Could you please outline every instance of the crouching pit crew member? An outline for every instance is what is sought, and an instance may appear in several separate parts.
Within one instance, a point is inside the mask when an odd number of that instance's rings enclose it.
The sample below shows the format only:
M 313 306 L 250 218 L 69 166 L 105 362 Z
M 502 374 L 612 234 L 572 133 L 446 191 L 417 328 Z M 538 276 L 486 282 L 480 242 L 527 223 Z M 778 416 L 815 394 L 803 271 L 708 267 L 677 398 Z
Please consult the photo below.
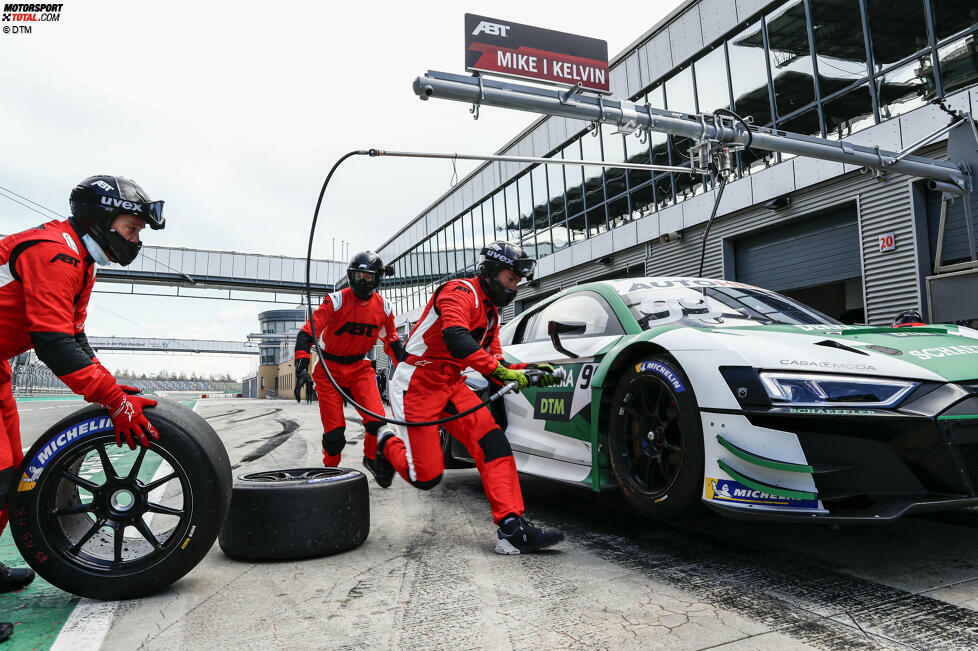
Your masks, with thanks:
M 325 362 L 333 378 L 356 403 L 377 414 L 385 414 L 373 368 L 365 356 L 378 339 L 382 341 L 389 356 L 398 361 L 406 355 L 396 333 L 393 311 L 382 296 L 376 291 L 386 270 L 380 258 L 373 251 L 364 251 L 354 256 L 348 267 L 349 286 L 329 295 L 313 314 L 314 327 L 307 321 L 297 337 L 294 358 L 297 390 L 307 380 L 313 336 L 319 338 Z M 330 382 L 318 362 L 312 374 L 324 431 L 322 442 L 324 466 L 335 467 L 340 463 L 343 448 L 346 444 L 343 398 Z M 384 423 L 360 411 L 365 430 L 364 451 L 364 465 L 372 471 L 378 431 Z
M 115 428 L 117 443 L 135 449 L 136 441 L 147 448 L 159 436 L 142 411 L 158 403 L 137 395 L 140 390 L 117 383 L 107 369 L 101 365 L 87 339 L 84 328 L 90 296 L 95 278 L 95 263 L 129 265 L 141 249 L 140 233 L 147 224 L 153 229 L 163 229 L 162 201 L 152 201 L 138 184 L 121 177 L 103 175 L 86 178 L 71 191 L 69 200 L 71 216 L 67 221 L 55 220 L 0 239 L 0 506 L 0 534 L 7 523 L 6 494 L 15 470 L 23 458 L 16 405 L 13 399 L 9 359 L 33 348 L 39 359 L 75 393 L 106 408 Z M 0 593 L 20 589 L 32 581 L 35 573 L 28 569 L 11 569 L 0 564 Z M 12 625 L 0 622 L 0 642 L 12 633 Z
M 397 366 L 388 387 L 392 409 L 397 419 L 416 422 L 434 420 L 466 411 L 482 402 L 465 384 L 462 372 L 467 366 L 504 383 L 516 382 L 520 390 L 531 384 L 524 364 L 504 366 L 499 341 L 499 309 L 514 300 L 519 282 L 532 279 L 535 262 L 519 246 L 506 242 L 494 242 L 482 250 L 478 277 L 452 280 L 437 288 L 405 344 L 407 359 Z M 498 525 L 496 553 L 517 554 L 538 550 L 560 542 L 564 535 L 556 530 L 536 527 L 523 517 L 524 507 L 516 466 L 508 440 L 485 406 L 469 415 L 443 424 L 446 430 L 466 447 L 478 467 L 494 521 Z M 390 479 L 395 471 L 416 488 L 427 490 L 439 484 L 445 464 L 437 426 L 408 427 L 405 436 L 384 433 L 378 444 L 374 470 L 378 478 Z M 544 387 L 554 384 L 553 367 L 542 365 Z

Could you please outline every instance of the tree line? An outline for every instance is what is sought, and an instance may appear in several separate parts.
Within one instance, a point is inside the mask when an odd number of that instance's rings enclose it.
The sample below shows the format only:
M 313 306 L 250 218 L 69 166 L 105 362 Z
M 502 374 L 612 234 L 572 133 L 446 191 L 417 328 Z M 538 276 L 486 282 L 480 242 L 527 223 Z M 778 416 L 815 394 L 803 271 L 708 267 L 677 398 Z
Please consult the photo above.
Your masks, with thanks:
M 238 381 L 228 373 L 212 373 L 208 375 L 199 374 L 195 371 L 189 375 L 185 373 L 181 372 L 162 370 L 152 373 L 137 373 L 129 369 L 121 368 L 115 371 L 113 375 L 118 378 L 153 380 L 199 381 L 214 381 L 233 382 Z

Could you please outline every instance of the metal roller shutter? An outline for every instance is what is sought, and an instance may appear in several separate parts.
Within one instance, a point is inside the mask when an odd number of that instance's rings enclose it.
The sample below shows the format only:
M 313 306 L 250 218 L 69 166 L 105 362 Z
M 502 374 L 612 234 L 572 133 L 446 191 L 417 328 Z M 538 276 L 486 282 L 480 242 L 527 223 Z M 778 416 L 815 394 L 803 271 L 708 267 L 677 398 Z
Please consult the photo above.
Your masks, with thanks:
M 848 205 L 803 221 L 742 238 L 734 243 L 736 280 L 778 291 L 819 285 L 860 277 L 862 273 L 861 267 L 856 205 Z

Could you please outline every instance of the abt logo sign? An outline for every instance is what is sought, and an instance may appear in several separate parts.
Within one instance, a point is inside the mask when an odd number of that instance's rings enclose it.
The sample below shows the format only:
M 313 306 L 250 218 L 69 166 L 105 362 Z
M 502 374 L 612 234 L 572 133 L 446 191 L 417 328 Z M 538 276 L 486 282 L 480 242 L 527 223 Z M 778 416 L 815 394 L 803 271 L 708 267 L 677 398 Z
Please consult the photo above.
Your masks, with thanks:
M 507 37 L 510 26 L 490 22 L 484 20 L 480 22 L 472 33 L 473 37 L 484 33 L 485 34 L 503 37 Z

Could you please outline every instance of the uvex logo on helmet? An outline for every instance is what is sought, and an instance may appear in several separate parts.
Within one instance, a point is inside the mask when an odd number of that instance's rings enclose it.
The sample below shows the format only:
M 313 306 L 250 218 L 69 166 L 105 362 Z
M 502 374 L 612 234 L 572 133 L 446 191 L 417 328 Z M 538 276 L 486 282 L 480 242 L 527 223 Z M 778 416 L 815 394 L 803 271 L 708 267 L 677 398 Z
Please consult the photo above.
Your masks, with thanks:
M 481 21 L 472 34 L 477 36 L 481 33 L 503 37 L 507 37 L 507 33 L 510 28 L 510 26 L 488 22 L 489 21 Z
M 485 255 L 488 257 L 494 258 L 506 264 L 512 265 L 514 263 L 513 259 L 507 256 L 494 248 L 488 248 Z
M 104 196 L 100 196 L 100 203 L 103 205 L 128 210 L 132 210 L 138 212 L 142 212 L 143 210 L 142 204 L 122 199 Z

